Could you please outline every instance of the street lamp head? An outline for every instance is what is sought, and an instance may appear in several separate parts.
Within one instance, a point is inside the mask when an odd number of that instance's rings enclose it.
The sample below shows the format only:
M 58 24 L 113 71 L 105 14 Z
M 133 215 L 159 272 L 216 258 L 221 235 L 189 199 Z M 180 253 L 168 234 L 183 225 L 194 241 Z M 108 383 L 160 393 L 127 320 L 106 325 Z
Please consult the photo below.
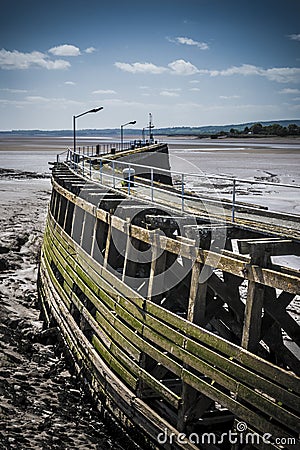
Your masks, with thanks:
M 103 107 L 98 107 L 100 108 L 95 108 L 90 111 L 91 112 L 95 113 L 103 109 Z
M 132 125 L 136 124 L 136 121 L 131 121 L 126 123 L 122 125 L 121 124 L 121 128 L 127 126 L 128 125 Z
M 84 112 L 76 116 L 73 116 L 74 120 L 80 117 L 90 113 L 95 113 L 103 109 L 103 107 L 98 107 L 100 108 L 95 108 Z

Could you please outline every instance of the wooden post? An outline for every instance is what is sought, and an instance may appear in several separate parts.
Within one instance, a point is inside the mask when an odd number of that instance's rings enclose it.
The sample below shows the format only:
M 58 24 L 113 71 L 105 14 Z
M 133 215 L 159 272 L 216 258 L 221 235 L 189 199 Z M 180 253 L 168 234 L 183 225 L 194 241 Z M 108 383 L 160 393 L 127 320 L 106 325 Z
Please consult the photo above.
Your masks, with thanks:
M 133 260 L 132 253 L 132 248 L 134 244 L 134 248 L 138 250 L 140 241 L 131 237 L 130 234 L 130 218 L 127 218 L 126 221 L 126 245 L 124 261 L 123 272 L 122 277 L 122 281 L 124 281 L 126 277 L 135 277 L 136 273 L 136 269 L 138 261 L 137 260 Z
M 105 251 L 104 256 L 104 261 L 103 266 L 106 270 L 107 267 L 109 254 L 111 239 L 112 231 L 112 227 L 111 222 L 112 214 L 109 214 L 108 219 L 108 231 L 107 235 Z
M 203 394 L 199 396 L 197 390 L 183 382 L 181 395 L 182 397 L 182 402 L 178 411 L 177 426 L 178 430 L 182 432 L 186 430 L 187 425 L 190 420 L 201 417 L 201 416 L 214 402 Z M 188 307 L 187 316 L 187 320 L 193 323 L 200 325 L 204 323 L 206 310 L 207 280 L 203 283 L 199 283 L 200 275 L 204 265 L 196 261 L 193 266 L 192 271 Z M 184 364 L 184 368 L 188 368 L 188 366 Z
M 166 265 L 166 261 L 167 251 L 161 250 L 160 243 L 160 230 L 156 228 L 151 234 L 153 238 L 152 253 L 152 259 L 151 264 L 149 281 L 147 297 L 148 299 L 154 301 L 158 299 L 158 295 L 153 295 L 154 285 L 154 278 L 155 280 L 155 292 L 163 292 L 164 288 L 163 287 L 163 275 Z M 158 274 L 161 277 L 157 277 Z
M 192 269 L 192 274 L 191 279 L 189 299 L 187 316 L 187 320 L 200 325 L 203 323 L 205 315 L 206 304 L 207 282 L 199 283 L 199 279 L 200 275 L 203 265 L 198 262 L 195 262 Z
M 249 281 L 247 295 L 243 329 L 241 346 L 254 353 L 257 353 L 259 343 L 261 338 L 262 311 L 265 292 L 265 285 L 253 281 Z M 252 263 L 261 267 L 266 267 L 269 265 L 270 255 L 266 250 L 266 246 L 263 244 L 254 244 L 250 246 L 251 265 Z

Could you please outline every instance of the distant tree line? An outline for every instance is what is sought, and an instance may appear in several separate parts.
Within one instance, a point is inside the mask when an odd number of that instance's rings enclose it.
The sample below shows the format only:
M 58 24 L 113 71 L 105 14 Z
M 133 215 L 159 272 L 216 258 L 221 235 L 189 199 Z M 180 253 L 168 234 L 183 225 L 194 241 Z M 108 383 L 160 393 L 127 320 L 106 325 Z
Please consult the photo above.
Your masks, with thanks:
M 300 127 L 295 124 L 290 124 L 286 127 L 276 123 L 271 125 L 264 126 L 260 123 L 256 123 L 249 127 L 247 125 L 244 130 L 240 130 L 233 128 L 230 129 L 230 136 L 245 135 L 257 135 L 280 136 L 282 137 L 287 136 L 300 136 Z

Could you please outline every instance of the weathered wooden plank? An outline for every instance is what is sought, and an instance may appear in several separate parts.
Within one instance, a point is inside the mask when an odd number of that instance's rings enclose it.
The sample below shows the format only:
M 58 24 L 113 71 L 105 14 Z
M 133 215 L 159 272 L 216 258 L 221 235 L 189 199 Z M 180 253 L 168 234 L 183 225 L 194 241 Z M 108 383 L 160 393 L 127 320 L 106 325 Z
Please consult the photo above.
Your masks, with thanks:
M 276 322 L 291 338 L 299 347 L 300 345 L 300 326 L 289 314 L 282 306 L 279 301 L 273 302 L 266 296 L 264 303 L 265 308 L 268 313 Z
M 137 377 L 133 376 L 109 351 L 101 341 L 94 334 L 92 338 L 92 343 L 97 351 L 106 362 L 112 370 L 114 370 L 121 378 L 124 381 L 131 387 L 135 390 L 137 382 Z
M 160 415 L 152 409 L 149 414 L 149 419 L 151 419 L 152 426 L 149 430 L 148 420 L 144 418 L 140 423 L 141 428 L 145 431 L 150 434 L 154 442 L 157 442 L 159 437 L 160 442 L 159 443 L 164 445 L 167 450 L 167 446 L 172 445 L 172 448 L 177 449 L 199 450 L 199 446 L 197 445 L 185 435 L 172 426 L 166 421 L 162 419 Z M 140 398 L 135 398 L 134 401 L 135 406 L 146 418 L 146 411 L 145 404 Z
M 109 289 L 110 295 L 115 296 L 112 298 L 99 287 L 99 283 L 103 286 L 103 280 L 99 277 L 98 283 L 93 282 L 88 275 L 76 262 L 72 261 L 70 264 L 69 270 L 73 272 L 73 276 L 80 285 L 82 291 L 86 293 L 98 310 L 102 305 L 96 296 L 99 296 L 111 310 L 114 310 L 120 314 L 122 318 L 126 320 L 129 325 L 141 332 L 143 324 L 134 316 L 141 317 L 143 313 L 142 310 L 137 309 L 136 305 L 131 303 L 129 300 L 119 296 L 118 292 L 111 293 L 112 289 Z M 94 291 L 95 296 L 89 295 L 87 291 L 87 285 Z M 66 254 L 64 257 L 67 260 Z
M 101 314 L 101 321 L 103 329 L 102 334 L 104 333 L 106 337 L 106 342 L 111 341 L 111 338 L 114 339 L 122 346 L 138 361 L 141 353 L 131 345 L 130 341 L 127 341 L 125 337 L 116 330 L 121 329 L 124 331 L 127 327 L 124 326 L 120 320 L 115 317 L 114 310 L 112 311 L 105 307 L 92 291 L 88 288 L 80 278 L 76 276 L 77 272 L 70 267 L 68 269 L 72 272 L 77 284 L 81 289 L 93 303 L 97 309 Z M 70 289 L 70 293 L 72 296 L 72 301 L 74 302 L 76 298 L 76 305 L 85 316 L 88 321 L 93 325 L 94 324 L 93 319 L 83 306 L 79 299 Z M 100 288 L 99 290 L 101 299 L 103 297 L 107 299 L 107 295 L 102 291 L 102 296 Z M 65 271 L 61 265 L 61 269 L 64 273 Z M 109 331 L 109 336 L 107 333 L 103 330 Z M 56 261 L 59 265 L 59 261 L 57 258 Z M 133 337 L 134 333 L 133 331 L 131 337 Z M 130 331 L 127 329 L 127 333 Z M 62 291 L 62 295 L 64 294 Z M 113 305 L 114 303 L 112 299 Z M 70 305 L 70 299 L 69 302 Z
M 102 356 L 111 367 L 116 370 L 119 375 L 134 389 L 136 389 L 137 378 L 135 378 L 107 351 L 102 343 L 102 348 Z M 84 336 L 82 335 L 80 331 L 76 332 L 77 326 L 75 323 L 73 333 L 76 334 L 76 338 L 75 343 L 78 340 L 85 340 Z M 65 295 L 61 287 L 57 282 L 55 278 L 53 278 L 52 281 L 55 285 L 55 289 L 58 290 L 60 296 L 62 297 Z M 68 320 L 71 320 L 71 316 L 69 312 L 64 311 L 64 315 L 70 316 Z M 47 271 L 50 276 L 52 272 L 50 266 L 49 266 Z M 62 311 L 62 303 L 60 303 L 60 308 Z M 99 348 L 97 346 L 97 350 L 99 351 Z
M 148 287 L 147 298 L 150 299 L 153 297 L 153 301 L 157 297 L 157 293 L 159 294 L 164 291 L 164 274 L 166 266 L 166 258 L 167 254 L 165 250 L 160 247 L 160 239 L 159 230 L 155 230 L 151 232 L 152 244 L 152 257 Z
M 176 325 L 177 327 L 179 323 L 180 323 L 182 327 L 182 320 L 184 319 L 181 319 L 175 316 L 174 319 L 176 318 L 175 323 L 176 321 Z M 163 309 L 162 314 L 165 320 L 166 314 L 167 312 L 167 315 L 172 317 L 172 314 L 164 310 Z M 160 308 L 158 307 L 157 307 L 158 309 Z M 206 331 L 205 333 L 207 333 Z M 254 361 L 253 362 L 254 364 Z
M 220 403 L 234 413 L 238 417 L 256 428 L 262 432 L 269 433 L 273 436 L 279 436 L 287 438 L 292 437 L 282 429 L 268 421 L 261 415 L 256 413 L 232 398 L 223 393 L 212 385 L 210 385 L 195 375 L 183 369 L 182 378 L 184 381 L 206 395 L 210 398 Z
M 287 291 L 288 292 L 297 294 L 300 293 L 300 278 L 268 269 L 263 268 L 253 265 L 249 265 L 243 262 L 232 253 L 232 257 L 222 254 L 216 253 L 211 251 L 203 250 L 202 254 L 198 252 L 197 260 L 201 263 L 226 271 L 238 276 L 242 276 L 246 279 L 257 282 L 262 282 L 266 285 Z M 188 258 L 194 259 L 195 255 L 195 248 L 183 242 L 180 242 L 162 235 L 160 245 L 164 247 L 166 251 Z M 77 201 L 77 197 L 73 194 L 69 196 L 69 192 L 60 187 L 60 193 L 76 204 L 92 214 L 97 214 L 95 207 L 84 200 Z M 132 236 L 147 243 L 151 243 L 149 235 L 149 231 L 133 225 L 131 229 Z M 119 228 L 124 231 L 126 222 L 122 219 L 118 218 L 114 223 Z M 102 215 L 103 219 L 107 218 L 107 215 Z
M 114 348 L 113 354 L 119 350 L 112 342 L 111 338 L 115 339 L 120 344 L 123 342 L 124 347 L 129 353 L 133 354 L 133 346 L 121 336 L 111 324 L 101 315 L 97 311 L 96 315 L 98 322 L 103 327 L 101 331 L 96 327 L 93 319 L 77 298 L 77 306 L 80 307 L 81 312 L 93 327 L 96 333 L 104 339 L 104 343 L 109 349 Z M 163 397 L 167 399 L 174 407 L 178 406 L 179 398 L 160 383 L 153 378 L 131 361 L 122 352 L 122 357 L 132 369 L 134 368 L 134 373 L 144 380 L 149 385 L 159 393 Z M 102 355 L 109 364 L 112 362 L 108 359 L 109 353 L 105 352 L 105 347 L 101 344 Z M 114 361 L 113 367 L 120 372 L 120 376 L 124 376 L 124 371 L 120 367 L 117 361 Z M 166 356 L 152 348 L 150 352 L 152 356 L 159 354 L 161 355 L 161 359 L 166 360 Z M 119 329 L 122 328 L 122 323 L 111 314 L 112 319 L 116 324 Z M 133 339 L 137 342 L 138 338 L 134 332 L 127 329 Z M 142 338 L 138 339 L 141 345 L 143 342 Z M 125 372 L 126 380 L 128 383 L 128 376 Z M 81 284 L 80 282 L 80 288 L 85 288 Z M 104 329 L 109 332 L 109 334 L 105 333 Z M 150 345 L 148 343 L 148 350 L 150 349 Z M 64 295 L 63 294 L 60 290 L 60 295 Z M 107 309 L 106 314 L 110 313 Z M 100 347 L 96 347 L 99 351 Z M 143 344 L 143 349 L 146 347 Z M 140 355 L 136 353 L 135 356 Z M 173 367 L 174 363 L 170 366 Z M 101 309 L 103 312 L 103 307 Z M 73 296 L 75 298 L 74 293 Z
M 216 366 L 220 365 L 220 360 L 216 354 L 198 345 L 194 345 L 194 355 L 187 353 L 192 347 L 192 342 L 187 342 L 186 351 L 169 342 L 166 338 L 160 336 L 160 343 L 157 337 L 157 333 L 150 332 L 145 328 L 145 337 L 168 351 L 182 361 L 185 365 L 190 366 L 214 380 L 222 386 L 231 391 L 238 393 L 244 399 L 251 402 L 255 407 L 260 407 L 264 412 L 268 413 L 274 417 L 279 417 L 285 423 L 297 428 L 298 418 L 281 408 L 276 404 L 270 401 L 257 392 L 242 384 L 241 380 L 246 378 L 248 383 L 254 387 L 252 388 L 264 387 L 264 393 L 273 396 L 275 391 L 280 397 L 281 403 L 283 393 L 291 406 L 295 407 L 296 396 L 291 395 L 274 385 L 248 371 L 246 371 L 242 368 L 237 367 L 229 360 L 222 359 L 222 369 L 225 369 L 231 376 L 225 375 L 222 371 L 218 370 Z M 213 362 L 210 366 L 204 359 Z M 236 377 L 237 371 L 241 378 Z M 238 380 L 231 378 L 232 376 Z
M 203 267 L 199 262 L 195 262 L 192 269 L 192 273 L 191 277 L 189 298 L 188 305 L 187 320 L 198 325 L 202 325 L 204 322 L 206 306 L 207 282 L 199 283 L 199 279 L 201 271 Z
M 240 363 L 254 372 L 266 377 L 266 378 L 282 385 L 291 390 L 300 394 L 300 390 L 299 379 L 293 374 L 275 366 L 259 357 L 236 345 L 227 341 L 216 335 L 196 325 L 191 323 L 158 305 L 147 301 L 147 311 L 169 325 L 179 329 L 188 336 L 205 345 L 222 355 L 227 355 L 233 361 Z
M 237 242 L 239 249 L 240 253 L 245 254 L 249 254 L 253 246 L 261 246 L 269 252 L 272 256 L 291 255 L 299 255 L 299 245 L 291 240 L 290 239 L 270 238 L 268 239 L 264 238 L 259 239 L 239 239 Z
M 83 265 L 83 269 L 93 280 L 101 285 L 101 283 L 105 283 L 106 286 L 109 287 L 108 292 L 111 291 L 121 293 L 121 292 L 129 298 L 133 302 L 142 307 L 144 300 L 137 292 L 133 291 L 130 287 L 125 285 L 116 277 L 107 270 L 106 270 L 89 255 L 83 250 L 67 235 L 60 229 L 58 234 L 57 226 L 56 229 L 52 228 L 53 233 L 52 238 L 57 238 L 62 247 L 68 250 L 71 256 L 73 254 L 77 258 L 73 260 Z
M 126 417 L 132 417 L 139 426 L 141 421 L 145 424 L 142 427 L 146 426 L 148 432 L 151 426 L 157 426 L 158 432 L 163 429 L 175 431 L 178 435 L 178 431 L 173 428 L 168 422 L 161 418 L 148 406 L 143 402 L 137 400 L 134 394 L 127 390 L 126 386 L 120 382 L 111 371 L 107 370 L 105 374 L 106 383 L 104 392 L 106 396 L 110 396 L 114 399 L 118 390 L 120 397 L 117 403 L 119 406 L 123 406 L 123 400 L 127 399 L 126 403 L 128 408 L 132 409 L 132 411 L 127 411 Z M 181 448 L 188 448 L 195 450 L 197 448 L 193 445 L 190 445 L 187 441 L 187 445 Z M 61 317 L 62 317 L 61 313 L 56 314 L 57 319 L 62 321 Z M 65 327 L 61 324 L 62 333 L 65 333 Z M 106 405 L 112 407 L 107 400 Z M 99 392 L 99 385 L 97 382 L 97 388 Z M 76 353 L 73 348 L 72 352 Z M 87 346 L 88 342 L 86 342 Z M 181 447 L 181 445 L 177 448 Z
M 241 346 L 256 354 L 257 352 L 261 336 L 262 314 L 264 299 L 266 292 L 266 286 L 260 283 L 255 283 L 254 281 L 250 281 L 248 285 L 247 296 L 245 310 L 243 330 Z M 270 257 L 270 253 L 264 244 L 262 245 L 250 244 L 250 248 L 249 248 L 251 260 L 251 264 L 255 264 L 264 267 L 270 266 L 271 262 Z

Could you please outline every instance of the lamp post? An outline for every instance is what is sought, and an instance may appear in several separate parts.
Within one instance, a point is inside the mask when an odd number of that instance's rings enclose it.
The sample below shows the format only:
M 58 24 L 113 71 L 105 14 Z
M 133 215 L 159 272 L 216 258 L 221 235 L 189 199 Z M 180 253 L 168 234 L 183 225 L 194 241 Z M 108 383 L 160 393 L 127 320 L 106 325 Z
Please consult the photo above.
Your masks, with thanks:
M 80 117 L 89 113 L 95 113 L 103 109 L 103 107 L 98 107 L 100 108 L 95 108 L 84 112 L 80 114 L 75 116 L 74 114 L 73 119 L 73 145 L 74 155 L 76 152 L 76 119 Z
M 121 150 L 123 150 L 123 127 L 124 127 L 130 124 L 132 125 L 136 124 L 136 121 L 131 121 L 122 125 L 121 126 Z

